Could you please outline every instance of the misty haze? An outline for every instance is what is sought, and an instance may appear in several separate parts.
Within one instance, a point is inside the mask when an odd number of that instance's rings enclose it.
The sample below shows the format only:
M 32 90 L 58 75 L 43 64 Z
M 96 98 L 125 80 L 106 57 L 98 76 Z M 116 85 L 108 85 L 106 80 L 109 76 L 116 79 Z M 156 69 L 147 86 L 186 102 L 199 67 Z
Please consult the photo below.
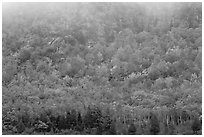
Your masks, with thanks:
M 2 131 L 4 135 L 127 135 L 202 135 L 202 3 L 185 3 L 2 3 Z

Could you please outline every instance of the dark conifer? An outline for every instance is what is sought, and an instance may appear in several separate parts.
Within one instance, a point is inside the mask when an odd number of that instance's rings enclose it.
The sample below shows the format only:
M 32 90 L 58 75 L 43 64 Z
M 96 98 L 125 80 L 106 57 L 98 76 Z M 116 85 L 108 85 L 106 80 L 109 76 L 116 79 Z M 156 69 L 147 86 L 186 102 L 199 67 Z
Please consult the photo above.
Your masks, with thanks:
M 23 122 L 21 121 L 23 120 L 20 120 L 16 127 L 18 133 L 22 133 L 25 129 L 25 126 Z
M 131 123 L 128 129 L 128 134 L 130 135 L 134 135 L 136 132 L 136 128 L 134 124 L 135 123 Z
M 195 117 L 194 119 L 191 127 L 195 135 L 196 134 L 197 134 L 198 131 L 201 130 L 202 126 L 201 122 L 199 121 L 198 117 Z
M 155 114 L 154 115 L 151 111 L 151 115 L 150 113 L 151 117 L 150 122 L 150 133 L 154 134 L 155 135 L 159 133 L 160 132 L 160 128 L 159 121 Z

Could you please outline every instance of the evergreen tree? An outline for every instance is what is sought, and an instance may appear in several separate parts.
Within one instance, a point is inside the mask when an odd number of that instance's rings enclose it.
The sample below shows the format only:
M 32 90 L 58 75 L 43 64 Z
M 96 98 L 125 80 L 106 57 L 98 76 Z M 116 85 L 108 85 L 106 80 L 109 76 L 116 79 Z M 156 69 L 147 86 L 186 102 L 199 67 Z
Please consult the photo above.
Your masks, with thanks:
M 150 117 L 151 115 L 150 124 L 150 133 L 151 133 L 155 135 L 159 133 L 160 132 L 160 128 L 159 121 L 157 117 L 154 113 L 151 112 Z
M 21 121 L 23 120 L 20 120 L 17 125 L 16 128 L 18 133 L 20 133 L 24 132 L 25 128 L 25 126 L 23 122 Z
M 128 129 L 128 133 L 129 135 L 133 135 L 136 134 L 136 128 L 134 124 L 135 123 L 131 123 Z
M 194 134 L 197 134 L 198 131 L 201 130 L 202 126 L 201 122 L 200 122 L 198 117 L 195 117 L 191 126 L 192 131 L 193 129 Z

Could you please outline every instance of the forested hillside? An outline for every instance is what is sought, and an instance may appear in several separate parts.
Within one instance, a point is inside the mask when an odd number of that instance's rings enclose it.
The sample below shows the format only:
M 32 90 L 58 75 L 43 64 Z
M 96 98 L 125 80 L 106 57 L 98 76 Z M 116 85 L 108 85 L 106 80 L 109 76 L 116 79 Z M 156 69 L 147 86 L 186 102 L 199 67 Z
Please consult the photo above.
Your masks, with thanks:
M 2 16 L 2 128 L 3 134 L 72 134 L 123 135 L 131 134 L 144 135 L 157 134 L 161 135 L 184 134 L 202 134 L 202 54 L 202 3 L 3 3 Z

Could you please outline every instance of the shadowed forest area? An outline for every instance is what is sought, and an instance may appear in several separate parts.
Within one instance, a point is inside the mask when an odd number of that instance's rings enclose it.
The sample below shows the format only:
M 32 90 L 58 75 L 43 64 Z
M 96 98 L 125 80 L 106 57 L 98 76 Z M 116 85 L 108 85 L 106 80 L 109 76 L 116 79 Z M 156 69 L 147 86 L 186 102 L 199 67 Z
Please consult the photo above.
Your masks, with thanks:
M 54 134 L 73 135 L 162 135 L 179 135 L 202 134 L 202 2 L 198 3 L 2 3 L 2 18 L 2 134 L 42 134 L 50 135 Z

